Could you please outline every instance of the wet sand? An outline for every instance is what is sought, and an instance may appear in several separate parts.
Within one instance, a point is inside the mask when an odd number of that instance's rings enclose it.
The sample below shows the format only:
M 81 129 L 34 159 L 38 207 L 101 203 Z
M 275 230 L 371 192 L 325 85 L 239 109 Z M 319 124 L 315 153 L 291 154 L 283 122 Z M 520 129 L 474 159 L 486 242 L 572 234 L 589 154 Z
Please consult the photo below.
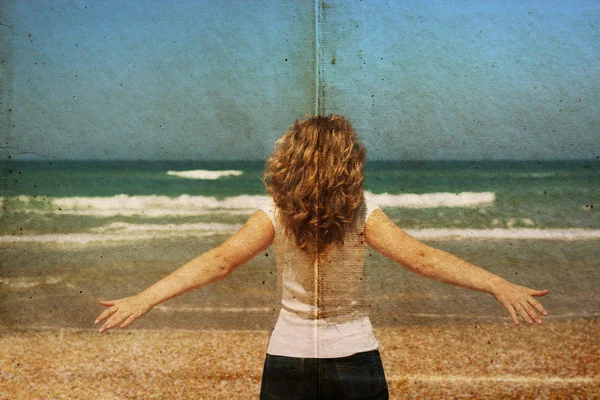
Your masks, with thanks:
M 0 331 L 0 398 L 21 399 L 52 399 L 56 398 L 91 399 L 257 399 L 269 331 L 217 331 L 162 329 L 117 329 L 101 334 L 94 330 L 70 329 L 38 329 L 4 329 Z M 567 320 L 548 316 L 542 324 L 515 326 L 507 322 L 442 324 L 433 326 L 406 326 L 375 329 L 392 399 L 412 398 L 427 399 L 532 399 L 600 399 L 600 318 Z
M 224 236 L 217 236 L 199 245 L 197 240 L 179 241 L 174 239 L 134 242 L 110 242 L 94 245 L 65 245 L 53 243 L 16 243 L 0 247 L 0 329 L 36 329 L 42 327 L 88 329 L 102 308 L 95 302 L 100 299 L 115 299 L 137 294 L 196 256 L 220 243 Z M 581 317 L 600 317 L 600 267 L 600 247 L 595 240 L 566 241 L 526 240 L 515 241 L 499 240 L 428 242 L 433 246 L 447 251 L 518 284 L 538 289 L 549 289 L 549 294 L 540 300 L 552 316 L 567 319 Z M 374 328 L 471 322 L 480 323 L 508 321 L 508 313 L 491 295 L 445 284 L 424 278 L 400 267 L 369 248 L 366 257 L 364 282 L 366 298 L 371 308 L 370 315 Z M 277 277 L 273 249 L 271 248 L 223 280 L 168 301 L 135 323 L 137 329 L 184 329 L 199 330 L 224 329 L 269 330 L 274 326 L 281 300 L 277 295 Z

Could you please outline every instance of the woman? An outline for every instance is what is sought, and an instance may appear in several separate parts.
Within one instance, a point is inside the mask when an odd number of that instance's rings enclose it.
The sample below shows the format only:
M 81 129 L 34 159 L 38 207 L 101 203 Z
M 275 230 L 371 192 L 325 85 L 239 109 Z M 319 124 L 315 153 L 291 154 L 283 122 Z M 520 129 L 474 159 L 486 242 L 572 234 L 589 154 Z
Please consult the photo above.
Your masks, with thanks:
M 268 344 L 263 373 L 260 399 L 338 399 L 351 398 L 388 399 L 388 389 L 378 348 L 365 305 L 362 288 L 362 271 L 367 244 L 390 259 L 423 276 L 471 289 L 491 293 L 507 310 L 515 324 L 519 324 L 517 313 L 528 323 L 542 323 L 540 316 L 549 314 L 533 296 L 545 296 L 549 291 L 535 290 L 514 284 L 443 251 L 428 246 L 414 239 L 394 224 L 382 210 L 363 196 L 363 170 L 366 149 L 358 140 L 350 123 L 341 116 L 330 115 L 326 117 L 317 116 L 296 122 L 277 142 L 277 147 L 267 162 L 263 180 L 272 200 L 255 212 L 238 232 L 216 248 L 203 254 L 135 296 L 99 303 L 108 308 L 97 318 L 96 324 L 105 321 L 99 332 L 118 326 L 126 327 L 157 305 L 173 297 L 224 278 L 273 244 L 275 249 L 279 288 L 282 293 L 282 308 Z

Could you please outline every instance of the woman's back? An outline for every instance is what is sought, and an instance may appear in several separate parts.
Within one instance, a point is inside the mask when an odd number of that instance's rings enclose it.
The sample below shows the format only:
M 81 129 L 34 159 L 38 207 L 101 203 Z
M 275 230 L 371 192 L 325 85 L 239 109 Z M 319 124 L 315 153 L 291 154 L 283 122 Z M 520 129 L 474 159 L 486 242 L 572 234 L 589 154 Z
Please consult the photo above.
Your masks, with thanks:
M 270 354 L 300 357 L 328 358 L 345 356 L 361 351 L 372 350 L 378 348 L 378 342 L 373 335 L 363 291 L 363 270 L 366 247 L 364 228 L 366 220 L 371 212 L 378 207 L 366 200 L 362 200 L 353 223 L 347 226 L 343 246 L 331 246 L 315 255 L 309 255 L 298 246 L 294 239 L 285 233 L 278 216 L 278 207 L 271 201 L 260 208 L 270 217 L 275 229 L 274 247 L 278 274 L 278 286 L 282 301 L 281 312 L 266 351 Z

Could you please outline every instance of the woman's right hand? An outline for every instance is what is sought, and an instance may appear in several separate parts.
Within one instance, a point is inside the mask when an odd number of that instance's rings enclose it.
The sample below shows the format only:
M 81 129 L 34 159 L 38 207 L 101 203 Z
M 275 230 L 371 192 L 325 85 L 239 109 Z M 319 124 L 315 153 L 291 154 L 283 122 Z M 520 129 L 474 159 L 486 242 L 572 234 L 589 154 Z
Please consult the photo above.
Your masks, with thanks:
M 140 295 L 115 300 L 105 301 L 99 301 L 100 304 L 108 308 L 101 313 L 95 321 L 95 325 L 106 319 L 106 321 L 98 331 L 101 333 L 120 324 L 120 328 L 125 328 L 152 309 L 154 307 Z

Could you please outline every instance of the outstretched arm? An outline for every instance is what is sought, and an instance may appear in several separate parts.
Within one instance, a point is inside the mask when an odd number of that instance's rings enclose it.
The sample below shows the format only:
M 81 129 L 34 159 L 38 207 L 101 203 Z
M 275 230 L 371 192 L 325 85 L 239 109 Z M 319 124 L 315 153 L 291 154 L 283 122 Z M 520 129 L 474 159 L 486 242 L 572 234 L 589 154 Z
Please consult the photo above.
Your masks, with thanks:
M 100 329 L 100 333 L 121 324 L 121 328 L 124 328 L 149 311 L 155 306 L 171 298 L 223 279 L 240 266 L 246 263 L 271 245 L 274 238 L 274 229 L 272 223 L 267 214 L 260 210 L 249 218 L 247 222 L 232 236 L 219 246 L 201 255 L 187 263 L 166 277 L 149 287 L 138 295 L 117 300 L 98 302 L 108 308 L 95 320 L 96 325 L 106 319 L 107 319 Z
M 388 218 L 382 210 L 378 209 L 371 213 L 365 226 L 365 237 L 368 244 L 383 255 L 422 276 L 466 288 L 493 294 L 500 303 L 506 308 L 515 324 L 519 325 L 517 311 L 528 324 L 535 320 L 538 324 L 542 323 L 539 313 L 543 315 L 549 315 L 542 304 L 531 296 L 543 296 L 547 294 L 548 290 L 535 290 L 510 283 L 501 277 L 467 262 L 444 251 L 430 247 L 413 238 L 401 229 Z

